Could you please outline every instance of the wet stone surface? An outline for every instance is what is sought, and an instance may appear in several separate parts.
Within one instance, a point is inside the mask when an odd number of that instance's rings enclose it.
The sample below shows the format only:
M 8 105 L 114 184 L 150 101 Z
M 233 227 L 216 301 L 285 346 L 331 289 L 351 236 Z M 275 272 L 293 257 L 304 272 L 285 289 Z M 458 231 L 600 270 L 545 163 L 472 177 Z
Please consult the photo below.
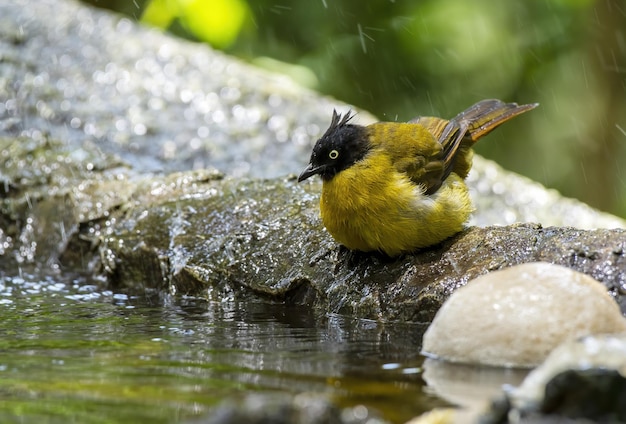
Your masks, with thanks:
M 42 0 L 35 2 L 18 0 L 0 4 L 0 131 L 5 134 L 25 134 L 35 138 L 45 133 L 78 149 L 89 139 L 103 151 L 117 155 L 131 164 L 139 172 L 166 172 L 213 167 L 228 171 L 233 176 L 273 177 L 293 172 L 304 162 L 310 145 L 327 123 L 334 104 L 314 93 L 296 86 L 289 79 L 257 70 L 202 45 L 176 40 L 158 31 L 136 25 L 126 18 L 66 1 Z
M 114 227 L 98 247 L 109 281 L 139 291 L 151 286 L 165 292 L 183 294 L 202 294 L 212 299 L 245 297 L 252 295 L 298 304 L 309 304 L 322 310 L 387 321 L 429 322 L 445 298 L 460 285 L 481 274 L 520 263 L 542 260 L 562 264 L 590 275 L 604 283 L 624 309 L 624 283 L 626 279 L 626 259 L 623 252 L 626 241 L 625 230 L 580 230 L 569 228 L 544 228 L 535 224 L 522 224 L 506 227 L 472 228 L 434 248 L 397 258 L 348 251 L 337 245 L 324 230 L 317 215 L 317 197 L 307 194 L 307 189 L 290 178 L 271 182 L 245 181 L 227 179 L 200 183 L 193 188 L 182 189 L 185 193 L 140 202 L 142 206 L 126 211 L 124 224 Z
M 110 285 L 124 290 L 199 295 L 214 299 L 257 296 L 279 301 L 308 304 L 325 311 L 348 313 L 372 319 L 428 322 L 442 302 L 453 290 L 479 274 L 526 261 L 543 260 L 562 264 L 587 273 L 603 282 L 624 308 L 624 232 L 605 230 L 592 231 L 546 226 L 624 227 L 624 221 L 598 212 L 478 158 L 469 180 L 477 210 L 471 222 L 482 226 L 536 220 L 544 225 L 530 224 L 471 229 L 431 249 L 394 259 L 345 251 L 328 236 L 318 219 L 319 182 L 297 186 L 292 176 L 306 164 L 311 145 L 327 125 L 332 107 L 347 107 L 197 44 L 177 40 L 109 13 L 58 0 L 41 0 L 33 4 L 20 0 L 0 5 L 0 140 L 4 165 L 0 173 L 0 251 L 2 272 L 12 275 L 25 265 L 57 270 L 78 270 L 104 276 Z M 361 112 L 357 118 L 364 124 L 373 118 Z

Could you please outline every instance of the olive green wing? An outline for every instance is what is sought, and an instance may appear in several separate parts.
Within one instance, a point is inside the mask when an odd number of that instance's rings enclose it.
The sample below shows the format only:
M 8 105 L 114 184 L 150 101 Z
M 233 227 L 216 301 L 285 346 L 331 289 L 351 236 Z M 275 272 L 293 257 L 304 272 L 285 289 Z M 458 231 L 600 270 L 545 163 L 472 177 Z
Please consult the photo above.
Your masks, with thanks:
M 467 156 L 469 148 L 460 148 L 468 129 L 466 121 L 458 121 L 454 119 L 450 121 L 440 118 L 434 117 L 418 117 L 408 122 L 420 125 L 427 129 L 437 141 L 441 147 L 441 151 L 437 158 L 433 158 L 428 175 L 428 184 L 426 187 L 426 194 L 431 194 L 437 191 L 452 171 L 455 170 L 455 165 L 457 154 L 463 153 L 462 156 Z M 465 177 L 472 163 L 459 163 L 457 167 L 463 178 Z
M 471 167 L 471 147 L 478 139 L 487 134 L 503 123 L 519 115 L 536 107 L 537 103 L 522 105 L 514 103 L 505 103 L 496 99 L 487 99 L 476 103 L 450 120 L 433 117 L 418 117 L 408 122 L 424 126 L 442 146 L 442 172 L 438 179 L 433 177 L 431 183 L 428 187 L 426 193 L 430 194 L 435 192 L 453 171 L 463 178 L 467 176 Z
M 537 106 L 537 104 L 519 105 L 515 103 L 505 103 L 499 100 L 488 99 L 478 102 L 450 120 L 434 117 L 418 117 L 406 123 L 379 122 L 368 126 L 368 136 L 372 147 L 388 155 L 395 169 L 406 174 L 414 183 L 423 187 L 426 194 L 435 194 L 452 171 L 462 178 L 466 177 L 471 167 L 471 147 L 477 140 L 508 120 Z
M 368 126 L 370 142 L 374 148 L 379 148 L 388 156 L 396 170 L 407 175 L 414 183 L 423 187 L 426 192 L 430 193 L 435 191 L 442 184 L 442 177 L 445 172 L 444 151 L 443 146 L 428 127 L 421 123 L 396 123 L 382 122 Z

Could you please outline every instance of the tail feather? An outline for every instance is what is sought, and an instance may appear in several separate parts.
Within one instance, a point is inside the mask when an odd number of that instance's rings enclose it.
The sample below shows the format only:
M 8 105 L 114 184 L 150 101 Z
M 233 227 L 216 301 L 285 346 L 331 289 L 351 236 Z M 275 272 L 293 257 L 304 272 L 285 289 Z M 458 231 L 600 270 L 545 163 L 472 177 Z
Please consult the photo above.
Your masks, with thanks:
M 490 132 L 503 123 L 521 114 L 538 106 L 538 103 L 528 104 L 520 106 L 516 103 L 505 103 L 496 99 L 487 99 L 476 103 L 456 116 L 446 123 L 438 138 L 443 147 L 446 176 L 450 171 L 454 163 L 454 159 L 463 141 L 470 141 L 466 144 L 472 145 L 480 138 Z
M 538 103 L 526 104 L 521 106 L 516 103 L 505 103 L 496 99 L 489 99 L 480 101 L 459 114 L 451 120 L 461 124 L 461 127 L 467 126 L 467 131 L 466 135 L 474 142 L 494 129 L 503 123 L 517 116 L 538 106 Z
M 538 106 L 538 103 L 526 104 L 521 106 L 516 103 L 505 103 L 496 99 L 488 99 L 478 102 L 448 121 L 444 119 L 432 117 L 418 117 L 408 122 L 425 126 L 441 144 L 443 149 L 442 159 L 443 165 L 443 172 L 438 184 L 433 184 L 427 188 L 426 194 L 430 194 L 436 191 L 452 170 L 464 178 L 472 165 L 468 155 L 469 149 L 478 139 L 487 134 L 503 123 L 517 116 Z M 457 155 L 468 156 L 465 160 L 457 161 Z

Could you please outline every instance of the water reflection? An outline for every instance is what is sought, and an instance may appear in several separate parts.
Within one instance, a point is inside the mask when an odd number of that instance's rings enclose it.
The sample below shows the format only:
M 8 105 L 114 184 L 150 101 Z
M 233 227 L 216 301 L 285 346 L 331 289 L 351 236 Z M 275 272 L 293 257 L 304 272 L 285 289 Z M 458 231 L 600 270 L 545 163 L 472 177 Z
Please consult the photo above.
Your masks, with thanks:
M 290 394 L 313 392 L 321 394 L 340 407 L 362 405 L 379 411 L 380 415 L 391 422 L 403 422 L 415 415 L 446 403 L 424 392 L 419 351 L 423 327 L 415 324 L 384 324 L 334 315 L 320 317 L 307 308 L 260 302 L 236 302 L 218 303 L 186 298 L 166 302 L 134 297 L 99 288 L 98 282 L 90 282 L 78 277 L 68 282 L 23 275 L 19 277 L 0 276 L 0 391 L 0 422 L 37 419 L 41 422 L 66 422 L 70 418 L 79 422 L 102 422 L 103 416 L 115 422 L 182 422 L 211 414 L 212 409 L 223 400 L 237 400 L 251 393 L 267 392 Z
M 456 405 L 477 411 L 484 410 L 492 400 L 502 395 L 503 386 L 510 387 L 519 385 L 528 373 L 529 369 L 504 368 L 484 366 L 473 366 L 465 364 L 455 364 L 428 358 L 424 361 L 422 376 L 428 385 L 428 391 Z

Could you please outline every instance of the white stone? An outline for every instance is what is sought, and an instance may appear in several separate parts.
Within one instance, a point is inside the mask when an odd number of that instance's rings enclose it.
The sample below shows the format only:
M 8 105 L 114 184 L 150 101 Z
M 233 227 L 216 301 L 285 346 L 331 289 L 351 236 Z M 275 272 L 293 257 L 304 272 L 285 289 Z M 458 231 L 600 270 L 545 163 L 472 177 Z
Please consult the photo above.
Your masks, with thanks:
M 564 341 L 592 334 L 626 332 L 626 320 L 604 286 L 593 278 L 565 267 L 542 262 L 537 262 L 515 266 L 480 276 L 455 292 L 442 306 L 425 334 L 423 342 L 423 353 L 429 356 L 456 362 L 512 367 L 532 367 L 542 362 L 553 349 Z
M 553 350 L 545 361 L 528 375 L 519 388 L 512 391 L 512 401 L 514 406 L 519 409 L 531 409 L 541 402 L 544 396 L 546 384 L 557 375 L 568 370 L 586 370 L 595 368 L 618 371 L 622 376 L 626 377 L 626 333 L 610 335 L 591 336 L 572 341 L 566 342 Z

